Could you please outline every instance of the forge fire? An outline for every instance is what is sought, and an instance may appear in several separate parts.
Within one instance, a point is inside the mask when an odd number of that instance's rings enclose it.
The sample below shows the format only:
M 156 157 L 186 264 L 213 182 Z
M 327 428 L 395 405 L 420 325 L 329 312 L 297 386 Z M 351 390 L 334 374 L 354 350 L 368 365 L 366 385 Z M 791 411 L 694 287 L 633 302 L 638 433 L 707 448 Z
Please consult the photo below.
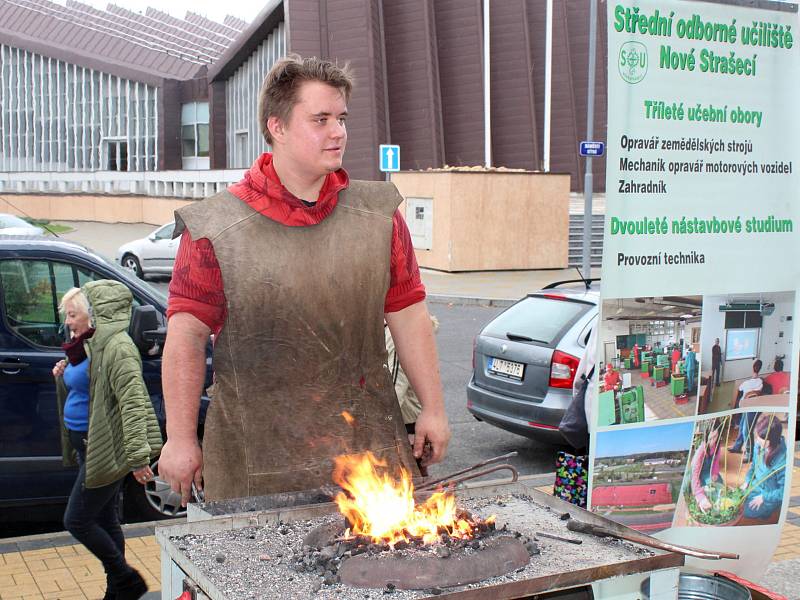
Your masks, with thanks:
M 494 515 L 485 520 L 476 519 L 467 512 L 457 508 L 454 493 L 435 492 L 419 505 L 414 499 L 414 487 L 409 473 L 402 468 L 399 480 L 392 478 L 385 462 L 379 461 L 370 452 L 360 455 L 337 456 L 333 479 L 344 490 L 336 496 L 335 501 L 348 526 L 343 536 L 344 540 L 388 545 L 392 549 L 398 544 L 419 543 L 434 544 L 451 539 L 472 540 L 476 533 L 494 530 Z
M 294 567 L 296 571 L 317 574 L 327 586 L 338 583 L 361 588 L 417 589 L 445 587 L 485 579 L 527 565 L 531 553 L 539 551 L 530 540 L 514 537 L 496 529 L 494 516 L 482 519 L 457 506 L 455 494 L 442 491 L 435 492 L 419 503 L 415 500 L 413 483 L 408 472 L 403 470 L 394 478 L 385 464 L 369 453 L 336 457 L 333 479 L 343 490 L 334 498 L 342 518 L 314 529 L 305 537 L 302 552 L 296 556 Z

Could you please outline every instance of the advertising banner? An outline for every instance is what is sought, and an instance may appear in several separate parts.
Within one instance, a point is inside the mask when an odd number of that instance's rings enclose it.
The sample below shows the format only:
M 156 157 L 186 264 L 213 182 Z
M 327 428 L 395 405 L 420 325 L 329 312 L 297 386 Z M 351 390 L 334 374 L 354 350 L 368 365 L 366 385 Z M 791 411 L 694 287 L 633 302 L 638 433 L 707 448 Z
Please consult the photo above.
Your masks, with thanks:
M 598 361 L 601 374 L 592 417 L 590 504 L 593 510 L 662 539 L 704 548 L 739 552 L 740 561 L 688 562 L 702 567 L 724 569 L 757 578 L 770 562 L 787 512 L 797 413 L 798 329 L 800 190 L 799 42 L 797 6 L 773 2 L 711 2 L 680 0 L 608 1 L 608 109 L 606 207 Z

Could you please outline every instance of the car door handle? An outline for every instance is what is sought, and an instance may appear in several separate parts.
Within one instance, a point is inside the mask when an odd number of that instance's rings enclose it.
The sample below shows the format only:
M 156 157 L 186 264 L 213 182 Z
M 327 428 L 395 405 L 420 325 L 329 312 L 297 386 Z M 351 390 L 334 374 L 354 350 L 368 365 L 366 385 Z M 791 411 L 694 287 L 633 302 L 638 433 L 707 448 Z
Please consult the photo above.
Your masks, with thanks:
M 9 371 L 13 371 L 17 373 L 23 369 L 26 369 L 31 366 L 30 363 L 16 362 L 11 361 L 7 362 L 3 360 L 0 364 L 0 369 L 5 373 L 9 375 L 14 375 L 14 373 L 9 373 Z

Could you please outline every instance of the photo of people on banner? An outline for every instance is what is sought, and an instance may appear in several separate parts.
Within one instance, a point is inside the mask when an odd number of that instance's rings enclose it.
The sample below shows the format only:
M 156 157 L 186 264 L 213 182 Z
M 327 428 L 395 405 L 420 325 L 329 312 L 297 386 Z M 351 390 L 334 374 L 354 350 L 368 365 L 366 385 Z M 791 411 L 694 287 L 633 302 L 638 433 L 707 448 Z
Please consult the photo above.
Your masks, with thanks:
M 705 296 L 703 300 L 701 383 L 699 394 L 698 414 L 711 414 L 738 408 L 789 408 L 791 370 L 796 368 L 797 353 L 791 353 L 791 341 L 793 335 L 795 292 L 779 292 L 756 294 L 750 293 Z M 737 448 L 742 446 L 742 437 L 736 441 Z
M 681 495 L 676 509 L 674 526 L 737 526 L 774 524 L 778 522 L 784 495 L 787 467 L 787 428 L 788 412 L 777 413 L 749 411 L 698 421 L 693 437 L 691 455 Z M 744 446 L 739 445 L 740 435 L 744 440 Z
M 692 416 L 696 415 L 703 300 L 701 296 L 679 297 L 644 297 L 611 299 L 604 301 L 602 309 L 601 341 L 602 357 L 597 427 L 602 427 Z

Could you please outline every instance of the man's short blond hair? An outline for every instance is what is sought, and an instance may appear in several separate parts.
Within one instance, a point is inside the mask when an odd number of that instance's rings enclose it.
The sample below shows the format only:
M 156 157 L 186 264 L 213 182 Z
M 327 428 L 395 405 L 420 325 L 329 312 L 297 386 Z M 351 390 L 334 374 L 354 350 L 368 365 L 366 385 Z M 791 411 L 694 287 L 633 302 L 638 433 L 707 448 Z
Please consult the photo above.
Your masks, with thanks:
M 87 298 L 80 288 L 74 287 L 64 293 L 58 308 L 61 314 L 64 314 L 68 311 L 66 307 L 69 302 L 79 311 L 88 315 L 90 306 Z
M 273 141 L 267 125 L 269 118 L 274 116 L 287 123 L 292 109 L 297 102 L 300 83 L 311 81 L 317 81 L 331 86 L 341 91 L 346 101 L 349 101 L 353 86 L 352 74 L 348 64 L 341 66 L 333 62 L 315 57 L 303 58 L 294 53 L 277 61 L 270 70 L 263 83 L 259 94 L 258 107 L 258 118 L 261 131 L 268 144 L 272 145 Z

